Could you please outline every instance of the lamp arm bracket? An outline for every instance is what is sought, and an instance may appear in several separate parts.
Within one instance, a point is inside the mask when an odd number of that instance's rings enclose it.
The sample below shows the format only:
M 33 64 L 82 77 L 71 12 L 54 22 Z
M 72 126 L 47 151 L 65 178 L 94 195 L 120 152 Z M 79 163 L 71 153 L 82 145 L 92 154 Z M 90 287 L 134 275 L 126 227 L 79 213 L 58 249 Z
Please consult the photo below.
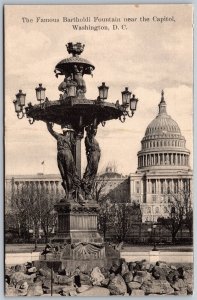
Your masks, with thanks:
M 131 117 L 129 118 L 133 117 L 134 113 L 133 110 L 130 115 L 128 111 L 127 113 L 128 117 Z
M 119 119 L 122 123 L 124 123 L 126 119 L 125 115 L 124 114 L 120 116 Z
M 35 121 L 35 119 L 31 118 L 28 119 L 30 125 L 32 125 Z
M 18 119 L 22 119 L 24 116 L 25 114 L 22 110 L 20 115 L 19 111 L 17 114 Z

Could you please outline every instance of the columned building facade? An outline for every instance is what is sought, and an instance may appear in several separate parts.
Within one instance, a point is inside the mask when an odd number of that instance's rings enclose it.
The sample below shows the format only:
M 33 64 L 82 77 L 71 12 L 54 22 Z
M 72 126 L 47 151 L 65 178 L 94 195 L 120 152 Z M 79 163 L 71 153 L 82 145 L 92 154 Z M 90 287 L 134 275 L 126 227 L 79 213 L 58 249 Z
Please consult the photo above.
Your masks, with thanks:
M 154 120 L 148 125 L 141 143 L 141 149 L 138 153 L 138 167 L 136 173 L 131 175 L 131 200 L 134 199 L 140 203 L 143 214 L 143 222 L 149 221 L 156 222 L 159 216 L 169 216 L 169 197 L 171 197 L 186 189 L 192 191 L 192 172 L 189 160 L 190 153 L 186 146 L 186 141 L 178 125 L 167 113 L 166 104 L 163 91 L 162 90 L 158 114 Z
M 45 174 L 39 173 L 35 175 L 18 175 L 12 176 L 7 175 L 5 179 L 5 209 L 7 213 L 12 210 L 14 198 L 18 194 L 25 188 L 35 191 L 41 191 L 41 190 L 54 196 L 54 201 L 60 200 L 65 197 L 65 192 L 62 186 L 62 180 L 60 174 Z M 114 171 L 112 167 L 107 167 L 104 173 L 99 176 L 97 180 L 98 184 L 102 186 L 101 193 L 105 195 L 109 195 L 109 197 L 112 201 L 116 201 L 123 202 L 121 201 L 130 202 L 130 181 L 128 176 L 124 176 Z

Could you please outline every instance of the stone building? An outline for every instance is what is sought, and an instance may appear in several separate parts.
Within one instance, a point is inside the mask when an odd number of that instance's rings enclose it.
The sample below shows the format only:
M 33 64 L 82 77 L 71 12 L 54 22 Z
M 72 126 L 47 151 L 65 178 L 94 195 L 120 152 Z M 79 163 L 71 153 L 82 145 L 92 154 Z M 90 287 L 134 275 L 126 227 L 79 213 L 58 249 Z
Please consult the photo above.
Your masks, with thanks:
M 149 221 L 156 222 L 159 216 L 168 216 L 169 212 L 168 205 L 169 201 L 169 197 L 172 197 L 172 193 L 176 194 L 186 188 L 192 191 L 192 171 L 189 162 L 190 152 L 186 147 L 186 141 L 177 123 L 167 114 L 166 103 L 163 91 L 161 92 L 161 100 L 159 104 L 159 112 L 155 119 L 150 122 L 146 129 L 145 134 L 141 142 L 141 150 L 137 153 L 138 161 L 138 167 L 135 174 L 130 174 L 130 198 L 138 201 L 141 206 L 143 218 L 143 222 Z
M 5 207 L 6 211 L 11 210 L 12 206 L 12 198 L 24 185 L 27 187 L 33 186 L 37 189 L 43 189 L 47 192 L 51 193 L 57 198 L 55 199 L 60 199 L 64 197 L 65 193 L 63 188 L 61 184 L 62 180 L 60 174 L 45 174 L 39 173 L 34 175 L 14 175 L 16 176 L 7 175 L 5 179 Z M 115 201 L 124 202 L 130 202 L 130 181 L 128 176 L 124 176 L 116 172 L 112 166 L 108 166 L 103 174 L 99 176 L 97 181 L 101 186 L 102 194 L 109 195 L 110 199 Z
M 11 175 L 7 175 L 5 179 L 5 211 L 9 211 L 12 207 L 12 197 L 14 197 L 14 194 L 21 189 L 24 185 L 27 187 L 34 186 L 37 188 L 43 188 L 47 191 L 51 192 L 55 195 L 61 199 L 64 195 L 64 191 L 62 186 L 61 183 L 61 179 L 60 175 L 56 174 L 47 174 L 47 175 L 40 173 L 39 173 L 35 175 L 17 175 L 13 176 Z

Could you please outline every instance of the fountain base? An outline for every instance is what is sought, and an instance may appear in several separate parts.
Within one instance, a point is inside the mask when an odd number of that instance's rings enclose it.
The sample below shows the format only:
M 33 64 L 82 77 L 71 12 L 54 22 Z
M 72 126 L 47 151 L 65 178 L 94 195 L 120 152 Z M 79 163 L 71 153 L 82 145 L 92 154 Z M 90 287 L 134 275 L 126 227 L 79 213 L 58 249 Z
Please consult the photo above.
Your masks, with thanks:
M 99 207 L 95 201 L 86 202 L 85 206 L 73 201 L 71 202 L 61 201 L 54 206 L 58 214 L 58 228 L 56 236 L 50 240 L 51 248 L 51 252 L 45 254 L 40 256 L 40 260 L 35 264 L 51 266 L 51 263 L 54 268 L 67 268 L 73 271 L 78 267 L 89 270 L 96 266 L 103 267 L 110 267 L 114 261 L 120 258 L 120 252 L 110 245 L 104 242 L 97 229 L 97 219 Z

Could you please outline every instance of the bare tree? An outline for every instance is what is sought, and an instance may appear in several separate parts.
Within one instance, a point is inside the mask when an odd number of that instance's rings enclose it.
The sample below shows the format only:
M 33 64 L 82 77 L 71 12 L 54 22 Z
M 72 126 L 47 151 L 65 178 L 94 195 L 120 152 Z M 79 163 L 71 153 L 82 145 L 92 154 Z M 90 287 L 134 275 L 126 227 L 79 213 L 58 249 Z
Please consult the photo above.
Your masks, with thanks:
M 94 182 L 92 190 L 92 197 L 99 205 L 98 224 L 98 226 L 99 230 L 103 233 L 104 239 L 106 238 L 106 234 L 107 232 L 111 227 L 111 213 L 110 209 L 111 205 L 110 200 L 108 197 L 107 187 L 109 183 L 109 178 L 105 177 L 97 177 Z
M 54 214 L 53 207 L 57 197 L 54 193 L 49 192 L 45 189 L 43 187 L 39 188 L 35 184 L 31 184 L 22 184 L 20 188 L 15 193 L 12 198 L 12 209 L 16 217 L 17 222 L 19 230 L 19 236 L 20 234 L 20 229 L 22 224 L 25 224 L 25 228 L 27 232 L 33 228 L 34 233 L 35 247 L 35 251 L 37 248 L 37 244 L 39 237 L 39 232 L 42 228 L 45 238 L 45 240 L 47 243 L 49 234 L 52 232 L 54 224 Z
M 185 185 L 183 189 L 177 189 L 176 193 L 175 193 L 170 190 L 169 190 L 167 195 L 168 199 L 168 217 L 162 217 L 158 218 L 158 223 L 159 223 L 163 226 L 170 231 L 172 238 L 173 245 L 176 241 L 176 237 L 178 232 L 182 229 L 184 225 L 188 228 L 190 237 L 192 237 L 193 223 L 193 210 L 191 196 L 191 192 L 190 187 L 187 186 L 189 185 Z
M 140 207 L 136 202 L 129 203 L 125 202 L 117 203 L 116 201 L 111 208 L 111 212 L 113 220 L 112 219 L 113 227 L 114 231 L 119 242 L 125 241 L 126 238 L 131 230 L 132 226 L 137 222 L 141 222 L 142 218 Z
M 112 214 L 112 210 L 111 209 L 113 205 L 110 201 L 111 200 L 106 198 L 104 202 L 103 200 L 100 205 L 99 215 L 98 218 L 98 222 L 99 228 L 103 234 L 105 240 L 107 232 L 113 227 L 113 219 L 114 219 Z
M 113 177 L 110 175 L 115 173 L 113 173 L 114 167 L 112 170 L 111 164 L 107 166 L 107 170 L 110 169 L 110 171 L 101 175 L 97 177 L 94 183 L 92 191 L 93 193 L 93 198 L 100 204 L 100 209 L 98 219 L 98 225 L 103 234 L 104 238 L 106 238 L 106 234 L 113 235 L 115 234 L 116 238 L 120 241 L 124 240 L 129 232 L 131 227 L 135 222 L 136 211 L 137 212 L 141 211 L 139 207 L 136 203 L 130 203 L 130 196 L 127 188 L 128 184 L 128 178 L 122 178 L 120 175 L 121 180 L 113 182 Z M 137 218 L 139 220 L 139 212 Z

